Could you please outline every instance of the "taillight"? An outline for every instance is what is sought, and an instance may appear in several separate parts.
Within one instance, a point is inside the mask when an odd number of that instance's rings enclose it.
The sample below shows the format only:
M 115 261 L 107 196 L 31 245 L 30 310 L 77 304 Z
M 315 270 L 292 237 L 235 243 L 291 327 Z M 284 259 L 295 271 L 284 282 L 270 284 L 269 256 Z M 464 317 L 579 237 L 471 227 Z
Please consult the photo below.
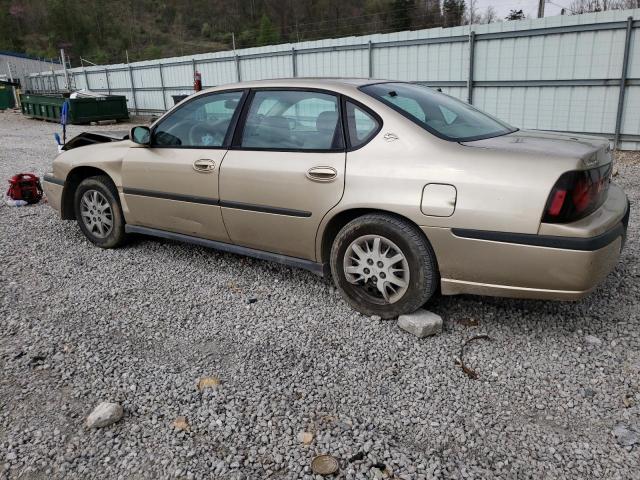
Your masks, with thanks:
M 546 223 L 565 223 L 575 221 L 585 217 L 592 213 L 601 206 L 605 199 L 609 183 L 612 165 L 608 164 L 604 166 L 587 170 L 565 172 L 555 184 L 548 198 L 542 221 Z

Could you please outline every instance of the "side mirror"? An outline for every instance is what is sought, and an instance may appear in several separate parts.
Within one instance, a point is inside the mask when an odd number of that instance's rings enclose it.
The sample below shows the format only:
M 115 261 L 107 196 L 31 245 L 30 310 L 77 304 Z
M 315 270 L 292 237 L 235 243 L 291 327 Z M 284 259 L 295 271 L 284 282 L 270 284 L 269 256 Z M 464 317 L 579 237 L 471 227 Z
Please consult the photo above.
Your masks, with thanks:
M 151 138 L 151 132 L 149 127 L 143 126 L 137 126 L 132 128 L 131 128 L 130 132 L 129 137 L 134 143 L 142 145 L 149 145 Z

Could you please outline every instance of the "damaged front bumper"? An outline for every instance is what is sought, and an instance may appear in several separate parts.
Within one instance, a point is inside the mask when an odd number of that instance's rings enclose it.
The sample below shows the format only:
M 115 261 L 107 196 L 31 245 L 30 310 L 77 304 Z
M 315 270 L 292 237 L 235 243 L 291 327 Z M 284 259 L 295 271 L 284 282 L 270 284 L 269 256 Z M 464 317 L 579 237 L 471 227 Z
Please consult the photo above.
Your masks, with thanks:
M 44 175 L 42 186 L 49 205 L 61 215 L 61 205 L 63 192 L 65 183 L 64 181 L 53 176 L 54 175 L 50 173 Z

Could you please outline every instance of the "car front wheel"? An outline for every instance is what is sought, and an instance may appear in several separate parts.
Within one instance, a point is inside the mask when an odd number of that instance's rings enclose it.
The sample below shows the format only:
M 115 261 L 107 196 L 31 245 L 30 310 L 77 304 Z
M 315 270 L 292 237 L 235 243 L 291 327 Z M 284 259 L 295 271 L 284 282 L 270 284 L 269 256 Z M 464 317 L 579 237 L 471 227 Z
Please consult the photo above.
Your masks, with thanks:
M 76 190 L 74 198 L 75 214 L 78 223 L 82 231 L 91 242 L 103 248 L 114 248 L 123 243 L 125 237 L 124 220 L 118 197 L 117 191 L 110 178 L 106 176 L 95 176 L 86 179 L 81 182 Z
M 335 238 L 331 252 L 330 265 L 333 278 L 343 297 L 353 308 L 366 315 L 377 315 L 383 318 L 392 318 L 402 314 L 412 313 L 426 303 L 436 290 L 439 279 L 437 264 L 433 249 L 421 231 L 409 222 L 395 216 L 384 214 L 368 214 L 353 220 L 343 227 Z

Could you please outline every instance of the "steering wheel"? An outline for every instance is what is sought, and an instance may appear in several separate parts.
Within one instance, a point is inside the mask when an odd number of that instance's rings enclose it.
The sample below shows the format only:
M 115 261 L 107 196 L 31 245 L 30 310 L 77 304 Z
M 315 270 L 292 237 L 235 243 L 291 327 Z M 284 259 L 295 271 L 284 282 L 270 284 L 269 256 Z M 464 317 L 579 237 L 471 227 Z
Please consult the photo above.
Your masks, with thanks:
M 218 129 L 213 125 L 202 122 L 198 122 L 191 127 L 188 134 L 190 145 L 195 146 L 209 146 L 214 147 L 221 146 L 224 140 L 224 134 Z

